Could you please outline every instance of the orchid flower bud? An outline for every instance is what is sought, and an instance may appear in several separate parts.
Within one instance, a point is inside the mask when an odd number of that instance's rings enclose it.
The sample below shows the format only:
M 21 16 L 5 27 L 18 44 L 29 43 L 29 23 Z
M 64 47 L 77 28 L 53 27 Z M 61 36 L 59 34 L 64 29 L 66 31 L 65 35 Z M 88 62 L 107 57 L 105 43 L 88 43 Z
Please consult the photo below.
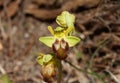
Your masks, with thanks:
M 50 82 L 55 75 L 56 77 L 56 61 L 53 56 L 54 55 L 49 54 L 45 54 L 47 55 L 40 53 L 37 59 L 37 61 L 42 67 L 41 72 L 44 80 L 48 82 Z
M 56 67 L 54 62 L 50 62 L 47 64 L 42 66 L 42 71 L 41 71 L 44 81 L 49 82 L 51 82 L 53 77 L 57 76 L 56 75 Z
M 75 16 L 74 15 L 69 13 L 70 12 L 65 11 L 63 12 L 58 16 L 57 15 L 56 21 L 58 24 L 59 25 L 62 27 L 67 28 L 71 27 L 74 28 Z

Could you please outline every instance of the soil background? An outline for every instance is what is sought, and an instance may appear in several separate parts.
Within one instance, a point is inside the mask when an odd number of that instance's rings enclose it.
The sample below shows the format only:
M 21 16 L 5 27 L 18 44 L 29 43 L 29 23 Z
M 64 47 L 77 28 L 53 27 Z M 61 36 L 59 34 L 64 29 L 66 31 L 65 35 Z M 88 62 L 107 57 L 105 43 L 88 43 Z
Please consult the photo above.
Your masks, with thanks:
M 66 60 L 70 62 L 67 62 L 63 61 L 63 74 L 62 78 L 63 78 L 62 83 L 120 83 L 120 0 L 0 0 L 0 76 L 4 74 L 1 70 L 1 67 L 9 77 L 14 83 L 45 83 L 42 78 L 40 71 L 41 67 L 36 61 L 37 55 L 39 52 L 46 53 L 50 53 L 52 50 L 40 42 L 38 37 L 51 35 L 47 28 L 49 25 L 55 28 L 57 25 L 55 21 L 56 16 L 60 14 L 62 11 L 66 10 L 75 15 L 76 17 L 75 27 L 76 31 L 74 35 L 75 35 L 81 39 L 81 42 L 74 47 L 69 50 L 67 59 Z M 70 63 L 71 63 L 79 68 L 88 72 L 92 72 L 92 74 L 86 73 L 82 71 L 79 71 L 71 66 Z M 56 79 L 52 82 L 55 83 Z

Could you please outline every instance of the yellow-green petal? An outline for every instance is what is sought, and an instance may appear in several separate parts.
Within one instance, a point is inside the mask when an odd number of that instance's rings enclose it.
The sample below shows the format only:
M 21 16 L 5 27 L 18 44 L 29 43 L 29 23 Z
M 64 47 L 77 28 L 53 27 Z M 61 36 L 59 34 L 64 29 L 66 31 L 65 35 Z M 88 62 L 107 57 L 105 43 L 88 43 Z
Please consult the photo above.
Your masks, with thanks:
M 48 26 L 48 29 L 53 36 L 54 36 L 54 31 L 52 27 L 50 26 Z

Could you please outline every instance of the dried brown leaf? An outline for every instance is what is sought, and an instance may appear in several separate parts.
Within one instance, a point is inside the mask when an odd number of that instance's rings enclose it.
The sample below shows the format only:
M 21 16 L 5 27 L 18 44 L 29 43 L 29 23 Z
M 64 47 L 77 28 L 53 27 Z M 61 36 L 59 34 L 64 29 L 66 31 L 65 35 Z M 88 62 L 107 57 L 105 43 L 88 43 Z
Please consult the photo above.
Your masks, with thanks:
M 62 11 L 58 9 L 47 11 L 49 10 L 41 9 L 38 8 L 34 5 L 33 4 L 29 5 L 26 9 L 25 12 L 34 16 L 43 20 L 50 19 L 52 19 L 56 17 L 56 16 Z
M 67 10 L 71 10 L 76 9 L 81 6 L 89 7 L 93 7 L 97 5 L 99 5 L 97 4 L 101 1 L 99 0 L 72 0 L 65 2 L 67 3 L 62 4 L 60 8 L 56 9 L 49 10 L 44 8 L 45 9 L 40 9 L 39 6 L 43 4 L 47 4 L 50 2 L 46 2 L 46 0 L 45 1 L 41 0 L 35 0 L 34 2 L 40 3 L 39 4 L 39 5 L 34 3 L 30 4 L 25 8 L 25 12 L 28 14 L 30 14 L 40 19 L 46 20 L 47 19 L 51 19 L 55 18 L 58 14 L 60 14 L 61 11 Z M 49 4 L 53 4 L 54 7 L 54 4 L 52 3 Z
M 6 11 L 8 17 L 11 17 L 16 14 L 16 13 L 19 9 L 19 5 L 21 1 L 19 0 L 14 0 L 16 1 L 12 2 L 7 6 Z

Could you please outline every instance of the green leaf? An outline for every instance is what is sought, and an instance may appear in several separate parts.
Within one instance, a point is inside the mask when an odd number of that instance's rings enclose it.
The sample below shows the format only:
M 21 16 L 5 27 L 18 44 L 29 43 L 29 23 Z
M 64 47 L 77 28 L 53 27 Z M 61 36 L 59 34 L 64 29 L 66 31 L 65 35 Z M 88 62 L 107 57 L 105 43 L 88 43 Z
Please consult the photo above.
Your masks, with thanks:
M 68 43 L 69 47 L 73 47 L 74 46 L 81 41 L 80 40 L 78 37 L 72 36 L 68 36 L 67 35 L 66 40 Z
M 53 56 L 49 54 L 48 54 L 44 56 L 43 57 L 43 62 L 47 63 L 48 62 L 53 58 Z
M 40 41 L 49 47 L 52 47 L 53 42 L 54 44 L 55 38 L 51 36 L 47 36 L 49 37 L 40 37 L 39 40 Z
M 4 74 L 6 75 L 2 75 L 0 78 L 0 83 L 11 83 L 13 82 L 9 79 L 8 75 Z

